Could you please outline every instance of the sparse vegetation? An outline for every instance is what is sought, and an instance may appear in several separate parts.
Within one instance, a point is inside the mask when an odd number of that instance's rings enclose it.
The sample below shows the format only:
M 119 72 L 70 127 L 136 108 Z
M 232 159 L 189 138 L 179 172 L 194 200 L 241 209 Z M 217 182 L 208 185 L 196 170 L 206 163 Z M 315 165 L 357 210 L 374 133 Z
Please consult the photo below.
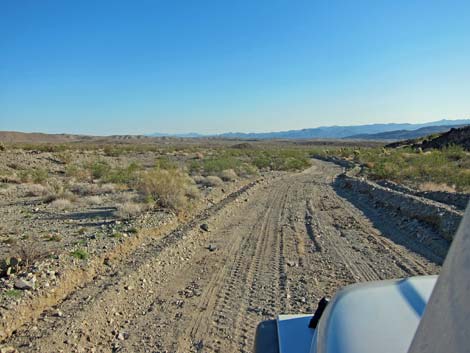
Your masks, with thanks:
M 24 186 L 25 194 L 26 196 L 33 197 L 44 196 L 46 193 L 47 195 L 48 190 L 46 187 L 40 184 L 25 184 Z
M 228 170 L 223 170 L 220 174 L 220 178 L 224 181 L 229 182 L 236 181 L 238 177 L 238 176 L 234 170 L 232 169 L 226 169 Z
M 84 260 L 88 258 L 88 254 L 86 250 L 82 249 L 77 249 L 73 251 L 69 254 L 73 257 L 82 260 Z
M 19 177 L 22 182 L 27 183 L 33 183 L 40 184 L 45 183 L 47 179 L 49 174 L 48 174 L 47 170 L 40 168 L 36 169 L 31 169 L 23 170 L 19 172 Z
M 223 180 L 217 176 L 206 176 L 208 177 L 203 177 L 200 181 L 201 184 L 206 187 L 215 187 L 223 185 Z
M 404 148 L 363 148 L 359 149 L 345 148 L 341 148 L 329 150 L 316 150 L 313 154 L 317 154 L 325 156 L 335 156 L 359 163 L 364 166 L 362 173 L 367 176 L 373 179 L 388 179 L 400 183 L 404 183 L 417 188 L 428 183 L 432 183 L 435 185 L 440 185 L 445 189 L 450 189 L 465 192 L 470 192 L 470 153 L 459 147 L 452 146 L 439 150 L 429 150 L 424 152 L 420 149 Z
M 71 208 L 72 208 L 72 204 L 70 200 L 61 198 L 57 199 L 56 199 L 50 203 L 50 207 L 60 210 L 67 210 Z
M 142 205 L 132 202 L 124 202 L 126 203 L 117 205 L 117 210 L 115 213 L 119 218 L 128 219 L 126 218 L 131 218 L 137 216 L 142 213 L 143 209 Z
M 20 290 L 14 289 L 9 289 L 10 290 L 6 290 L 4 293 L 5 296 L 10 298 L 17 299 L 21 297 L 22 296 L 22 292 Z
M 193 196 L 191 190 L 191 180 L 185 173 L 178 169 L 165 169 L 157 168 L 150 171 L 141 172 L 137 185 L 137 190 L 147 197 L 158 203 L 160 206 L 169 208 L 178 211 L 183 211 L 190 206 L 190 201 Z
M 13 247 L 10 252 L 12 256 L 10 257 L 13 258 L 20 259 L 19 268 L 27 268 L 32 265 L 36 262 L 44 258 L 48 255 L 48 252 L 40 248 L 35 244 L 30 241 L 19 243 L 15 242 Z

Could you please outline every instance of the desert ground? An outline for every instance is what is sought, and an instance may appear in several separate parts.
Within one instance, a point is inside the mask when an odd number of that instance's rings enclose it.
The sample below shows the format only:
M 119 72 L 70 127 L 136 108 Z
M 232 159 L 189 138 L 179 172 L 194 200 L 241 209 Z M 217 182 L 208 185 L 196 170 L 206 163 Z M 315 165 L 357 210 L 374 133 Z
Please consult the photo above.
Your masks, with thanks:
M 283 313 L 312 313 L 323 296 L 332 296 L 341 287 L 353 283 L 421 275 L 438 274 L 450 243 L 435 224 L 403 214 L 380 200 L 371 201 L 368 195 L 356 192 L 337 181 L 348 171 L 344 166 L 308 155 L 307 162 L 293 154 L 281 156 L 289 163 L 280 165 L 279 154 L 269 155 L 271 167 L 265 167 L 265 160 L 246 152 L 249 143 L 224 142 L 239 151 L 230 155 L 243 160 L 234 164 L 220 157 L 220 142 L 202 149 L 190 144 L 171 151 L 167 148 L 131 150 L 119 153 L 101 146 L 62 151 L 8 146 L 0 154 L 3 170 L 0 210 L 3 271 L 0 282 L 2 323 L 0 330 L 3 352 L 251 352 L 257 323 Z M 409 196 L 416 202 L 445 211 L 451 219 L 462 214 L 462 209 L 417 195 Z M 164 198 L 166 190 L 153 191 L 153 176 L 167 180 L 170 194 L 178 193 L 178 199 Z M 287 148 L 285 143 L 278 142 L 275 151 Z M 129 165 L 138 165 L 129 177 Z M 175 190 L 174 179 L 182 180 Z M 176 169 L 185 171 L 184 179 Z M 294 142 L 289 148 L 299 148 Z

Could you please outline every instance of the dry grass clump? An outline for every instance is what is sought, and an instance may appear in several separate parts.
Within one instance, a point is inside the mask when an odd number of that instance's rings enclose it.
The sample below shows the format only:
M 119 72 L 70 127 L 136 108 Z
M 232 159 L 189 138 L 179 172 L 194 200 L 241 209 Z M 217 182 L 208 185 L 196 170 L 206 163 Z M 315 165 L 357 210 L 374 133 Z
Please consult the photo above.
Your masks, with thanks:
M 200 175 L 195 175 L 193 176 L 192 177 L 193 181 L 197 184 L 203 184 L 203 183 L 205 179 L 205 177 Z
M 74 183 L 76 184 L 72 184 L 69 188 L 69 190 L 75 194 L 77 194 L 83 196 L 91 195 L 95 195 L 99 194 L 99 187 L 97 184 L 87 183 Z
M 0 184 L 0 196 L 6 196 L 10 194 L 13 188 L 8 185 L 4 184 Z
M 19 262 L 20 269 L 24 269 L 43 259 L 49 255 L 49 251 L 45 250 L 42 248 L 37 246 L 37 242 L 23 242 L 20 244 L 15 244 L 12 248 L 10 252 L 10 256 L 15 258 L 20 259 L 20 264 Z
M 77 196 L 69 190 L 68 190 L 66 185 L 64 185 L 61 181 L 53 179 L 49 184 L 48 182 L 48 187 L 49 193 L 45 195 L 43 202 L 48 203 L 50 203 L 56 200 L 61 199 L 65 199 L 71 202 L 75 202 L 77 200 Z
M 455 193 L 456 189 L 455 188 L 444 183 L 425 182 L 419 185 L 419 189 L 420 191 L 431 192 L 444 192 Z
M 101 205 L 103 203 L 103 199 L 99 196 L 95 195 L 96 196 L 90 196 L 86 198 L 85 202 L 90 205 Z
M 72 184 L 68 189 L 75 194 L 83 196 L 90 196 L 97 195 L 108 194 L 116 192 L 116 185 L 108 183 L 100 185 L 93 183 L 86 183 L 78 183 Z
M 72 208 L 72 203 L 71 201 L 67 199 L 59 198 L 60 199 L 56 199 L 50 203 L 50 207 L 60 210 L 67 210 Z
M 110 183 L 105 183 L 107 184 L 102 184 L 99 189 L 99 193 L 102 194 L 108 194 L 116 192 L 116 187 L 115 185 Z
M 222 180 L 226 182 L 232 182 L 237 180 L 238 176 L 236 172 L 232 169 L 226 169 L 228 170 L 223 170 L 219 175 Z
M 43 196 L 47 194 L 48 193 L 48 189 L 44 186 L 40 184 L 24 184 L 23 187 L 26 196 L 33 197 Z
M 135 217 L 142 213 L 143 209 L 143 206 L 139 204 L 132 202 L 125 202 L 127 203 L 119 204 L 117 207 L 117 211 L 116 209 L 115 215 L 120 218 L 126 219 Z
M 223 185 L 223 183 L 222 179 L 217 176 L 208 176 L 203 179 L 201 184 L 206 187 L 215 187 Z
M 194 190 L 192 180 L 184 173 L 178 169 L 162 169 L 158 168 L 151 171 L 146 171 L 141 173 L 136 186 L 136 189 L 148 199 L 150 199 L 156 202 L 163 207 L 166 207 L 178 211 L 183 211 L 189 207 L 191 199 L 194 198 Z
M 31 169 L 23 170 L 18 173 L 19 179 L 24 183 L 30 183 L 41 184 L 46 183 L 47 180 L 49 176 L 48 170 L 40 168 L 38 169 Z

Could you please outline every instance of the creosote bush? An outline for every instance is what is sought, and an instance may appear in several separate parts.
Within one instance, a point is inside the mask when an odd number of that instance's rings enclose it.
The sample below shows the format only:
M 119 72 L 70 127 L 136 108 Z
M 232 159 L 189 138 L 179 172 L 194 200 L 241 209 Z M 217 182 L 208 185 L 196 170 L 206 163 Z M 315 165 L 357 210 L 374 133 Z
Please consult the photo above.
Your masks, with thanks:
M 371 178 L 379 180 L 386 179 L 405 184 L 415 188 L 420 188 L 424 185 L 433 185 L 434 189 L 439 189 L 443 191 L 454 189 L 461 192 L 470 192 L 470 153 L 457 146 L 452 146 L 440 150 L 436 149 L 424 151 L 410 148 L 363 148 L 359 149 L 345 148 L 326 150 L 316 150 L 312 155 L 329 156 L 334 156 L 357 162 L 364 166 L 362 173 Z
M 143 209 L 143 206 L 139 204 L 132 202 L 127 202 L 125 203 L 117 205 L 117 209 L 115 213 L 117 217 L 125 219 L 135 217 L 142 213 Z
M 208 187 L 215 187 L 223 185 L 223 180 L 217 176 L 206 176 L 201 182 L 202 185 Z
M 158 203 L 160 206 L 169 208 L 178 211 L 184 211 L 189 205 L 191 198 L 194 198 L 194 190 L 190 187 L 193 185 L 191 180 L 185 173 L 178 169 L 165 169 L 157 168 L 150 171 L 145 171 L 141 173 L 136 186 L 137 190 L 147 198 L 149 198 Z
M 228 182 L 236 181 L 238 177 L 237 173 L 232 169 L 226 169 L 228 170 L 223 170 L 219 175 L 222 180 Z

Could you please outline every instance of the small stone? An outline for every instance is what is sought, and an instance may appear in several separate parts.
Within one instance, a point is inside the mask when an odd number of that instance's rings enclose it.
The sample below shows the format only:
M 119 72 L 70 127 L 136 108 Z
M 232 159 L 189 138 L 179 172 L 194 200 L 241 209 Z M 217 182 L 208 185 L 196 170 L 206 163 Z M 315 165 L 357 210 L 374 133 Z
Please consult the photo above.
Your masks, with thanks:
M 25 290 L 29 290 L 33 289 L 33 283 L 29 281 L 22 279 L 17 279 L 14 284 L 14 286 L 16 289 Z
M 121 332 L 117 335 L 117 339 L 123 341 L 123 340 L 127 340 L 129 338 L 129 334 L 125 332 Z
M 216 246 L 212 244 L 211 244 L 206 248 L 211 252 L 212 252 L 216 250 L 217 250 L 217 246 Z
M 209 231 L 209 225 L 207 223 L 203 223 L 200 227 L 201 229 L 207 232 Z
M 295 267 L 297 265 L 295 261 L 289 260 L 287 260 L 286 263 L 289 267 Z

